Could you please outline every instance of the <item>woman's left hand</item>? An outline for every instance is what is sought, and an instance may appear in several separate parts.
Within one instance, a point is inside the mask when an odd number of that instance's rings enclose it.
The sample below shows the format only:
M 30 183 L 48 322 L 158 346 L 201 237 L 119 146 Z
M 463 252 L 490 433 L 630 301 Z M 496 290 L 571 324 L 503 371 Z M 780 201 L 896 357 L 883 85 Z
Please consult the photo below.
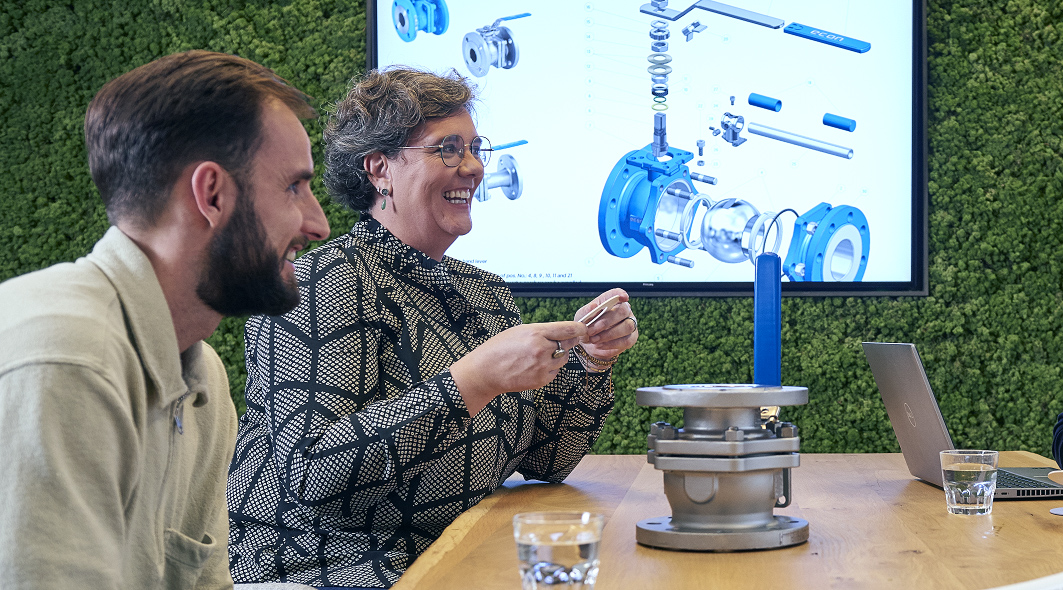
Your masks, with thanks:
M 628 294 L 622 289 L 616 288 L 603 293 L 576 312 L 574 319 L 578 321 L 583 318 L 599 304 L 615 296 L 619 296 L 619 302 L 590 325 L 587 336 L 580 342 L 589 355 L 602 359 L 611 358 L 634 346 L 638 338 L 638 323 L 630 307 Z

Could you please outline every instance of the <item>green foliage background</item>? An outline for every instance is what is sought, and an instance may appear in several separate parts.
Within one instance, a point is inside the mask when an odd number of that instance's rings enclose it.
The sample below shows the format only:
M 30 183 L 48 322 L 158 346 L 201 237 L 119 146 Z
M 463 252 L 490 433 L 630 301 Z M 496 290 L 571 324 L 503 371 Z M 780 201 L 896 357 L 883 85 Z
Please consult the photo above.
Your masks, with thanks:
M 1054 414 L 1063 410 L 1059 368 L 1063 365 L 1063 95 L 1063 5 L 1055 0 L 928 0 L 929 106 L 929 296 L 924 298 L 786 298 L 783 303 L 783 382 L 810 388 L 810 403 L 784 412 L 801 427 L 803 452 L 896 452 L 897 446 L 859 344 L 862 340 L 911 341 L 918 345 L 957 445 L 1049 453 Z M 350 77 L 365 69 L 365 4 L 348 0 L 141 0 L 103 1 L 1 0 L 0 7 L 0 269 L 0 280 L 85 254 L 106 229 L 106 220 L 87 170 L 81 127 L 86 104 L 105 81 L 164 54 L 196 48 L 234 53 L 265 64 L 325 105 L 341 96 Z M 634 405 L 634 390 L 641 386 L 689 382 L 749 382 L 752 378 L 752 301 L 748 298 L 654 298 L 635 301 L 642 338 L 615 368 L 617 406 L 594 450 L 612 453 L 643 453 L 648 423 L 659 419 L 678 420 L 675 410 L 641 408 Z M 211 341 L 228 366 L 235 404 L 243 409 L 242 320 L 225 320 Z M 520 299 L 528 322 L 570 318 L 581 303 L 572 299 Z M 354 218 L 330 203 L 319 183 L 315 187 L 336 232 L 346 231 Z M 320 163 L 320 122 L 307 124 Z

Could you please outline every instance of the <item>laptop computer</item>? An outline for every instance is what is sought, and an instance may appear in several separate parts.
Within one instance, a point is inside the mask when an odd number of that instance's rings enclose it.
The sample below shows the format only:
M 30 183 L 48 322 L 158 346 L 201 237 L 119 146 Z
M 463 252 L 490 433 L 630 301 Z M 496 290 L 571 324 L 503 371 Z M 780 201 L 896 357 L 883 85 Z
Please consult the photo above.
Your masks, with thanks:
M 940 450 L 955 449 L 914 344 L 864 342 L 863 347 L 910 473 L 914 476 L 938 487 L 943 486 L 939 455 Z M 1046 475 L 1055 469 L 1047 466 L 1023 468 L 998 468 L 995 499 L 1026 499 L 1063 497 L 1063 486 L 1050 481 Z

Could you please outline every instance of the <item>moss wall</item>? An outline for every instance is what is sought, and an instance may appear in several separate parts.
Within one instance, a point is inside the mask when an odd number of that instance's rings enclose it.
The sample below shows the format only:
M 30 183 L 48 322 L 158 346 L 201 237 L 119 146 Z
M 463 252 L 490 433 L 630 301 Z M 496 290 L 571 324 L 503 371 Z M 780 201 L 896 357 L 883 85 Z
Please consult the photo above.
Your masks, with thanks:
M 897 446 L 859 344 L 862 340 L 911 341 L 917 343 L 957 445 L 1049 453 L 1053 417 L 1063 409 L 1059 370 L 1063 364 L 1063 40 L 1063 5 L 1054 0 L 928 0 L 929 94 L 929 296 L 924 298 L 787 298 L 783 304 L 783 381 L 810 388 L 810 404 L 784 412 L 801 427 L 805 452 L 896 451 Z M 134 67 L 171 52 L 201 48 L 238 54 L 269 66 L 326 105 L 342 95 L 348 78 L 365 68 L 365 3 L 346 0 L 247 1 L 125 0 L 118 2 L 1 0 L 0 17 L 0 280 L 85 254 L 106 229 L 105 217 L 86 168 L 81 126 L 85 106 L 104 82 Z M 638 408 L 632 399 L 638 386 L 688 382 L 749 382 L 752 377 L 752 301 L 747 298 L 660 298 L 635 301 L 643 336 L 615 369 L 618 405 L 595 449 L 600 452 L 642 453 L 648 422 L 677 418 L 674 410 Z M 235 404 L 243 406 L 242 320 L 229 319 L 211 339 L 229 368 Z M 572 299 L 519 300 L 529 322 L 569 318 L 581 303 Z M 336 232 L 345 231 L 354 219 L 329 203 L 319 182 L 315 187 Z M 320 163 L 320 124 L 307 124 Z

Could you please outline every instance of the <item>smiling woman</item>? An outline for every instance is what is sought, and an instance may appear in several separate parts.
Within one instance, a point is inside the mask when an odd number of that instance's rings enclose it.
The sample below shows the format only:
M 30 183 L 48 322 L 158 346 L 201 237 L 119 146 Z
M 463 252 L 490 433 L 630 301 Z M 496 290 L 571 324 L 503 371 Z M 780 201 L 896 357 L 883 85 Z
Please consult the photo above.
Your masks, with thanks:
M 483 177 L 491 143 L 478 134 L 472 115 L 473 92 L 464 79 L 405 69 L 371 72 L 353 86 L 326 128 L 326 184 L 335 199 L 363 214 L 350 232 L 300 258 L 295 265 L 302 296 L 300 307 L 281 317 L 254 317 L 247 322 L 248 410 L 242 419 L 229 487 L 231 568 L 238 582 L 285 581 L 334 586 L 389 587 L 455 517 L 481 500 L 516 471 L 531 479 L 561 482 L 591 448 L 613 406 L 612 365 L 639 337 L 626 292 L 614 288 L 576 312 L 581 319 L 607 299 L 615 305 L 587 320 L 524 325 L 508 288 L 499 277 L 444 255 L 457 238 L 472 230 L 472 196 Z

